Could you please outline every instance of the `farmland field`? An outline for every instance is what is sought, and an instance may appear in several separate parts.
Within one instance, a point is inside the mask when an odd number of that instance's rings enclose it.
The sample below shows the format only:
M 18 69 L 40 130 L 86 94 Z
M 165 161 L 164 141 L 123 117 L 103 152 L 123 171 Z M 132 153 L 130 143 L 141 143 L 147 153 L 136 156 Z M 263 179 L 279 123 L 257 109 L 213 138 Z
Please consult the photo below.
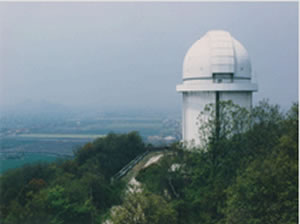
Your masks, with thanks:
M 73 156 L 74 152 L 87 143 L 104 136 L 111 132 L 118 133 L 127 133 L 133 131 L 138 131 L 144 141 L 150 140 L 153 135 L 155 140 L 159 136 L 176 136 L 178 128 L 178 123 L 171 119 L 165 119 L 154 117 L 136 117 L 107 117 L 88 119 L 59 119 L 55 120 L 36 119 L 34 118 L 31 120 L 27 118 L 20 119 L 2 120 L 3 127 L 0 133 L 0 173 L 8 169 L 21 166 L 28 163 L 32 163 L 40 161 L 45 162 L 50 162 L 54 161 L 58 158 L 63 158 Z
M 51 162 L 55 161 L 60 158 L 64 158 L 54 155 L 50 154 L 38 153 L 25 153 L 25 154 L 19 157 L 11 158 L 9 159 L 2 155 L 0 155 L 0 173 L 2 173 L 10 169 L 20 167 L 26 164 L 32 163 L 45 162 Z
M 89 137 L 85 137 L 82 135 L 77 136 L 68 134 L 64 135 L 60 134 L 29 134 L 22 136 L 12 136 L 4 137 L 0 138 L 1 145 L 0 150 L 1 153 L 14 153 L 12 152 L 19 153 L 44 153 L 56 155 L 72 155 L 74 150 L 80 147 L 86 143 L 94 140 L 96 137 L 95 135 L 93 139 L 90 134 Z
M 82 139 L 94 139 L 99 137 L 103 137 L 106 135 L 89 134 L 47 134 L 39 133 L 35 133 L 33 134 L 21 134 L 17 136 L 20 138 L 54 138 L 59 138 L 57 139 L 66 138 L 72 138 L 77 139 L 75 138 Z

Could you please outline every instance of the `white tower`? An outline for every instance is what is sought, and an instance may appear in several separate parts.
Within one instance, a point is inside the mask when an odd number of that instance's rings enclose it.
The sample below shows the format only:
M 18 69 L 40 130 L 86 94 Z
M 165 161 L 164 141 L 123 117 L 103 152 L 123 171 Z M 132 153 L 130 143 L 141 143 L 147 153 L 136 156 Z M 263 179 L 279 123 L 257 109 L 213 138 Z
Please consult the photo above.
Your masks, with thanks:
M 194 142 L 195 145 L 201 145 L 198 130 L 199 126 L 196 125 L 197 119 L 200 113 L 204 108 L 206 104 L 214 103 L 215 105 L 218 101 L 225 100 L 231 100 L 236 104 L 250 109 L 252 105 L 252 92 L 257 90 L 257 84 L 251 83 L 251 66 L 249 57 L 247 52 L 241 43 L 232 37 L 229 32 L 218 30 L 208 32 L 199 40 L 194 43 L 188 51 L 185 57 L 183 67 L 183 84 L 177 85 L 176 90 L 183 93 L 183 109 L 182 128 L 183 140 L 186 142 Z

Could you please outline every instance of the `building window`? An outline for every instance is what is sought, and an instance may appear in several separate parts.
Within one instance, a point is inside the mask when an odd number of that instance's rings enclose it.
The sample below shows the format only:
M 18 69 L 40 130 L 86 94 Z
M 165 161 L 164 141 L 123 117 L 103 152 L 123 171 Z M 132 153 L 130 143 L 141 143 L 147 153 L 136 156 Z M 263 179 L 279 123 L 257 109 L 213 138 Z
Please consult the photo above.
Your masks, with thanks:
M 233 81 L 233 73 L 213 73 L 213 82 L 216 83 L 228 82 L 232 83 Z

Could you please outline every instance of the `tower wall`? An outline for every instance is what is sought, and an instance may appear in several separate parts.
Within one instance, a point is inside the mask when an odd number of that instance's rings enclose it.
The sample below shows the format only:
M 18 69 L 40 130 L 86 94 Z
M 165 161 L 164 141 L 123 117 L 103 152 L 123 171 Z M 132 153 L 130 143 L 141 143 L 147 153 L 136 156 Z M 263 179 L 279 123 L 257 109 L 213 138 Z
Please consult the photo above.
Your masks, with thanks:
M 244 92 L 240 91 L 242 92 L 220 92 L 220 101 L 226 101 L 230 100 L 234 102 L 233 103 L 245 108 L 249 110 L 252 106 L 252 92 Z
M 184 92 L 183 95 L 183 123 L 182 121 L 183 129 L 183 139 L 185 142 L 192 143 L 192 141 L 195 145 L 199 145 L 200 142 L 199 131 L 198 117 L 200 113 L 204 109 L 205 105 L 212 103 L 215 103 L 216 96 L 216 92 L 208 91 L 204 91 L 202 92 Z
M 184 142 L 186 142 L 188 146 L 193 146 L 191 145 L 200 146 L 204 144 L 200 141 L 201 137 L 199 131 L 200 123 L 198 118 L 200 114 L 204 109 L 207 104 L 216 104 L 216 91 L 199 91 L 197 92 L 183 92 L 183 103 L 182 107 L 183 109 L 182 114 L 183 112 L 182 130 L 183 138 Z M 250 109 L 252 105 L 252 92 L 246 92 L 240 91 L 242 92 L 219 92 L 219 101 L 226 101 L 230 100 L 234 102 L 233 103 L 245 108 Z

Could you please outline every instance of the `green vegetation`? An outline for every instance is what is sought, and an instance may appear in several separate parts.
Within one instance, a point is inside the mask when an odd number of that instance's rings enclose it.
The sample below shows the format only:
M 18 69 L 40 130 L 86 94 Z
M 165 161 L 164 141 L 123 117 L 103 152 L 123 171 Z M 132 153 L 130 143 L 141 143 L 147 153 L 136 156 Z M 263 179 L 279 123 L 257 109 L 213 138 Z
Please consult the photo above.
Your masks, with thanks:
M 135 132 L 123 135 L 111 134 L 87 144 L 77 150 L 73 159 L 47 164 L 29 165 L 5 172 L 0 178 L 0 219 L 2 224 L 69 224 L 84 223 L 88 224 L 103 223 L 107 220 L 115 224 L 145 224 L 197 224 L 236 224 L 243 223 L 248 224 L 283 223 L 292 224 L 298 222 L 298 104 L 294 104 L 288 113 L 282 113 L 279 107 L 270 105 L 267 101 L 263 101 L 249 112 L 230 102 L 223 102 L 219 104 L 220 109 L 219 118 L 214 117 L 214 105 L 208 105 L 199 118 L 199 132 L 206 143 L 203 147 L 186 150 L 183 144 L 174 144 L 158 162 L 140 170 L 136 178 L 143 186 L 132 192 L 128 192 L 125 181 L 115 181 L 111 183 L 110 178 L 125 165 L 138 155 L 153 148 L 146 146 L 139 135 Z M 206 115 L 212 116 L 208 122 L 203 122 Z M 134 168 L 129 176 L 136 172 Z M 131 179 L 125 176 L 124 180 Z
M 109 134 L 104 138 L 100 138 L 91 143 L 87 144 L 77 151 L 74 159 L 48 164 L 32 164 L 5 172 L 0 178 L 0 219 L 3 224 L 24 223 L 22 224 L 61 223 L 73 224 L 80 223 L 100 223 L 110 207 L 121 202 L 121 194 L 125 186 L 124 183 L 115 181 L 112 185 L 110 182 L 110 177 L 136 156 L 144 152 L 147 148 L 143 143 L 140 136 L 137 133 L 133 132 L 125 135 Z
M 134 192 L 130 194 L 125 197 L 123 205 L 118 207 L 114 208 L 112 212 L 114 214 L 111 219 L 111 222 L 115 224 L 126 224 L 130 223 L 135 224 L 153 224 L 172 223 L 176 223 L 176 211 L 162 197 L 151 193 L 146 191 L 141 192 Z
M 203 149 L 196 148 L 192 151 L 183 151 L 184 147 L 180 145 L 173 145 L 174 155 L 166 156 L 159 162 L 141 171 L 136 179 L 141 182 L 147 190 L 164 198 L 177 213 L 177 223 L 187 224 L 202 223 L 216 223 L 223 224 L 244 223 L 248 224 L 283 223 L 298 223 L 298 104 L 293 105 L 289 112 L 285 115 L 281 113 L 278 106 L 273 106 L 263 101 L 249 113 L 228 102 L 222 102 L 221 107 L 223 120 L 219 120 L 219 124 L 213 119 L 202 126 L 200 132 L 210 130 L 211 135 L 206 135 L 207 144 Z M 214 114 L 212 105 L 208 105 L 204 113 Z M 219 129 L 218 134 L 215 130 L 218 125 Z M 198 119 L 203 119 L 204 112 Z

